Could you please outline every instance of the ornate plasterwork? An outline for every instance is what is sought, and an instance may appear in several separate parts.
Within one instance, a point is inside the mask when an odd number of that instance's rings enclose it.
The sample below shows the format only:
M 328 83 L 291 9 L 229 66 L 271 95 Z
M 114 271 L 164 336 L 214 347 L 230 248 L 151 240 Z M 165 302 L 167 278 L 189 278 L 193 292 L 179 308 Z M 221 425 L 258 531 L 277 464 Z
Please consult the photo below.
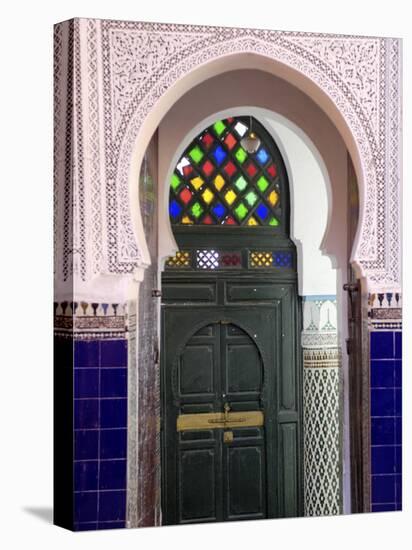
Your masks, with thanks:
M 75 38 L 73 47 L 75 71 L 73 93 L 84 100 L 75 102 L 76 140 L 76 162 L 74 179 L 78 190 L 75 209 L 79 216 L 77 231 L 78 243 L 66 246 L 66 252 L 74 252 L 79 278 L 89 280 L 96 272 L 129 273 L 140 263 L 141 252 L 132 221 L 130 200 L 129 176 L 132 154 L 141 128 L 159 102 L 176 83 L 203 65 L 233 54 L 251 53 L 285 64 L 311 80 L 331 99 L 350 130 L 359 154 L 363 175 L 364 196 L 362 224 L 355 257 L 368 280 L 371 290 L 396 290 L 400 284 L 399 195 L 400 175 L 399 161 L 400 135 L 400 42 L 394 39 L 213 27 L 155 24 L 115 21 L 77 20 L 79 47 Z M 92 237 L 83 228 L 88 225 L 94 228 Z M 63 278 L 71 269 L 65 268 Z

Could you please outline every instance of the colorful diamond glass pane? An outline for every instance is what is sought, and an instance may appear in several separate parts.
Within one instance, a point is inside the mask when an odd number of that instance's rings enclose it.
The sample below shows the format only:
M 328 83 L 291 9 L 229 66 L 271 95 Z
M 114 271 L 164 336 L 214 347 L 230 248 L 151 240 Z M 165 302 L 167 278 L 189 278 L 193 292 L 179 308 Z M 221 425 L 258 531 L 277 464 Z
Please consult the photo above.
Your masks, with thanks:
M 274 190 L 272 190 L 269 195 L 268 197 L 269 203 L 272 205 L 270 206 L 275 206 L 278 200 L 278 193 Z
M 245 180 L 243 176 L 239 176 L 236 180 L 235 184 L 236 188 L 240 191 L 242 191 L 246 188 L 248 184 L 246 180 Z
M 289 252 L 275 252 L 277 253 L 273 253 L 273 265 L 279 267 L 292 267 L 292 254 Z
M 204 155 L 203 151 L 201 150 L 199 146 L 196 146 L 189 151 L 189 155 L 194 162 L 199 163 L 202 159 Z
M 258 197 L 254 191 L 249 191 L 244 197 L 247 203 L 251 206 L 253 206 L 258 198 Z
M 268 174 L 273 178 L 275 178 L 277 173 L 277 170 L 275 165 L 273 164 L 271 164 L 267 169 Z
M 228 175 L 230 177 L 237 171 L 236 167 L 232 161 L 230 161 L 225 165 L 224 169 L 225 171 Z
M 224 161 L 227 157 L 227 153 L 226 152 L 221 145 L 219 145 L 214 149 L 213 154 L 213 156 L 215 160 L 217 165 L 220 166 Z
M 214 182 L 214 184 L 217 190 L 220 191 L 223 187 L 225 185 L 225 181 L 223 177 L 219 174 L 215 177 Z
M 172 175 L 171 182 L 171 186 L 175 192 L 177 190 L 181 183 L 181 181 L 179 177 L 175 173 Z
M 258 170 L 255 164 L 251 161 L 246 165 L 246 170 L 249 176 L 253 178 L 256 174 Z
M 237 196 L 235 192 L 233 190 L 229 190 L 225 195 L 225 199 L 228 204 L 230 205 L 233 203 Z
M 248 219 L 247 224 L 249 226 L 255 226 L 259 225 L 259 223 L 254 216 L 252 216 Z
M 237 159 L 240 164 L 243 164 L 247 157 L 247 154 L 245 150 L 241 147 L 239 147 L 236 152 L 235 155 Z
M 189 189 L 185 188 L 184 188 L 179 195 L 179 197 L 182 201 L 184 204 L 188 204 L 190 201 L 192 197 L 192 194 Z
M 212 212 L 216 217 L 216 218 L 220 220 L 222 218 L 223 218 L 226 213 L 226 208 L 220 203 L 218 203 L 212 207 Z
M 175 200 L 172 200 L 169 206 L 170 215 L 174 218 L 177 218 L 181 212 L 182 210 L 182 208 L 179 203 Z
M 195 218 L 199 218 L 202 213 L 203 213 L 203 208 L 199 202 L 197 202 L 191 207 L 191 211 L 193 215 Z
M 208 132 L 202 137 L 202 142 L 205 146 L 205 147 L 209 149 L 215 140 L 213 136 Z
M 256 212 L 260 218 L 261 219 L 264 221 L 267 217 L 269 213 L 269 209 L 263 204 L 261 204 L 257 207 Z
M 192 166 L 188 165 L 183 167 L 183 174 L 186 178 L 187 177 L 193 172 L 193 170 Z
M 230 151 L 231 150 L 232 150 L 235 145 L 236 145 L 237 141 L 233 134 L 229 133 L 228 133 L 224 140 L 224 142 Z
M 228 225 L 237 225 L 236 221 L 235 220 L 232 216 L 228 216 L 223 222 L 223 224 Z
M 266 150 L 265 148 L 261 147 L 258 152 L 257 151 L 256 157 L 260 164 L 263 165 L 269 160 L 269 155 Z
M 214 170 L 214 166 L 213 163 L 208 160 L 203 164 L 202 169 L 205 175 L 208 177 L 212 174 Z
M 213 200 L 214 196 L 213 192 L 211 191 L 207 188 L 202 194 L 202 197 L 204 201 L 208 204 Z
M 243 123 L 239 122 L 234 127 L 236 132 L 237 132 L 240 137 L 243 137 L 247 130 L 247 128 Z
M 279 221 L 274 217 L 272 217 L 269 222 L 269 225 L 272 226 L 277 226 L 279 225 Z
M 244 219 L 248 212 L 248 210 L 244 203 L 240 203 L 234 210 L 235 213 L 237 217 L 240 221 Z
M 223 133 L 226 128 L 226 126 L 223 121 L 218 121 L 214 123 L 213 127 L 217 135 L 219 136 Z
M 187 225 L 192 224 L 194 223 L 192 219 L 188 216 L 184 216 L 181 221 L 182 221 L 182 223 Z
M 202 223 L 205 224 L 210 225 L 215 224 L 215 222 L 212 217 L 208 214 L 203 218 Z
M 229 124 L 233 123 L 234 119 L 233 117 L 230 117 L 226 119 L 226 122 Z
M 197 190 L 203 185 L 204 181 L 201 177 L 197 177 L 190 180 L 191 185 Z
M 262 175 L 257 181 L 257 185 L 262 193 L 263 192 L 267 189 L 267 188 L 269 185 L 269 183 L 267 179 Z

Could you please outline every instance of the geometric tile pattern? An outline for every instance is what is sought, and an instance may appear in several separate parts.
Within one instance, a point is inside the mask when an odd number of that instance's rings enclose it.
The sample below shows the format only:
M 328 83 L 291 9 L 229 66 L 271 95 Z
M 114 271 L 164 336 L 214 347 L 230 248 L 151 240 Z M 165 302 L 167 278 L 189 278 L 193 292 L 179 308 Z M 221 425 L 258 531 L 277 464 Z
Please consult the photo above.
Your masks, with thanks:
M 318 368 L 304 368 L 303 378 L 304 384 L 304 470 L 305 474 L 304 487 L 304 498 L 305 516 L 335 515 L 340 513 L 340 466 L 339 401 L 339 369 L 335 367 L 328 367 Z

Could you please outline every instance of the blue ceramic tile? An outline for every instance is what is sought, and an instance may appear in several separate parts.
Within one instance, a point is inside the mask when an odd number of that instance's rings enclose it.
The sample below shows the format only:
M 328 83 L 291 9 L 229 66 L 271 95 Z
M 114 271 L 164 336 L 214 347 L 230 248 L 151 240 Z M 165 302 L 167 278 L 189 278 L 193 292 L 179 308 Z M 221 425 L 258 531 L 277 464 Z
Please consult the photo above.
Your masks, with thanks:
M 75 462 L 74 467 L 74 491 L 81 491 L 98 490 L 98 461 L 81 461 L 79 462 Z
M 98 529 L 101 530 L 110 529 L 114 529 L 125 528 L 125 521 L 114 521 L 112 522 L 99 522 L 98 525 Z
M 372 512 L 381 512 L 396 511 L 396 504 L 394 503 L 389 503 L 385 504 L 373 504 L 372 507 Z
M 401 387 L 402 385 L 402 361 L 400 360 L 395 360 L 394 363 L 395 386 L 397 387 Z
M 396 486 L 396 501 L 397 503 L 401 503 L 402 501 L 402 474 L 398 474 L 394 477 L 396 477 L 396 482 L 395 480 Z
M 371 418 L 371 445 L 388 445 L 395 444 L 395 418 Z
M 101 380 L 100 393 L 101 397 L 127 397 L 127 368 L 106 368 L 101 370 Z
M 395 409 L 394 396 L 394 389 L 371 389 L 371 416 L 394 416 Z
M 126 491 L 109 491 L 105 492 L 100 492 L 99 501 L 99 515 L 98 517 L 99 521 L 108 521 L 125 520 L 126 500 Z
M 99 367 L 99 341 L 74 341 L 74 364 L 75 368 L 92 367 Z
M 81 368 L 77 369 L 74 369 L 74 396 L 77 398 L 98 397 L 99 383 L 99 369 L 93 368 Z
M 78 429 L 85 428 L 98 428 L 98 399 L 85 399 L 79 400 L 75 399 L 74 406 L 74 427 Z
M 97 528 L 97 522 L 85 522 L 83 523 L 75 523 L 74 526 L 74 530 L 77 531 L 83 531 L 96 530 Z
M 399 417 L 395 418 L 395 432 L 396 442 L 397 444 L 401 444 L 402 442 L 402 417 Z
M 373 504 L 386 503 L 390 503 L 395 502 L 395 475 L 373 475 L 372 478 L 372 500 L 371 498 Z
M 402 473 L 402 447 L 401 445 L 397 445 L 395 448 L 395 463 L 396 473 Z
M 371 360 L 370 373 L 371 387 L 394 388 L 394 380 L 395 362 L 391 360 Z
M 99 487 L 100 490 L 118 489 L 126 489 L 126 460 L 105 460 L 100 462 Z
M 100 402 L 100 417 L 101 427 L 104 428 L 127 427 L 127 399 L 101 399 Z
M 109 429 L 107 430 L 102 430 L 100 434 L 100 459 L 117 458 L 126 458 L 127 440 L 127 429 Z
M 98 430 L 82 430 L 80 431 L 76 431 L 74 437 L 74 452 L 75 460 L 98 459 Z
M 402 332 L 395 332 L 395 357 L 399 359 L 403 358 L 402 357 Z
M 127 341 L 123 339 L 121 340 L 112 340 L 102 341 L 100 347 L 101 359 L 101 363 L 100 363 L 102 367 L 127 367 Z
M 97 492 L 86 492 L 82 493 L 75 493 L 74 498 L 74 516 L 75 522 L 89 522 L 97 520 Z
M 395 415 L 398 416 L 402 416 L 402 389 L 400 388 L 398 388 L 394 390 L 395 392 Z
M 390 331 L 376 331 L 371 333 L 371 359 L 379 359 L 394 358 L 394 332 Z
M 371 474 L 391 474 L 395 473 L 395 446 L 384 446 L 380 447 L 371 447 Z

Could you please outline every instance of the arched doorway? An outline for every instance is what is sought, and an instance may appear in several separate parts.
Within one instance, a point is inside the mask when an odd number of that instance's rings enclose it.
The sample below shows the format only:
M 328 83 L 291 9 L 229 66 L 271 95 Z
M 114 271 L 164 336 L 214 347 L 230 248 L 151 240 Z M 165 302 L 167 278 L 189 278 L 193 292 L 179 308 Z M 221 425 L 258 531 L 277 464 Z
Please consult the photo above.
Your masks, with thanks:
M 300 317 L 297 290 L 296 249 L 289 236 L 290 213 L 288 180 L 284 163 L 276 144 L 262 124 L 252 117 L 232 117 L 216 121 L 197 135 L 181 156 L 171 179 L 169 209 L 173 230 L 179 249 L 167 262 L 162 278 L 162 384 L 163 448 L 162 455 L 163 497 L 162 512 L 166 524 L 297 516 L 303 514 L 302 463 L 302 387 L 298 348 Z M 260 143 L 247 151 L 243 140 L 253 128 Z

